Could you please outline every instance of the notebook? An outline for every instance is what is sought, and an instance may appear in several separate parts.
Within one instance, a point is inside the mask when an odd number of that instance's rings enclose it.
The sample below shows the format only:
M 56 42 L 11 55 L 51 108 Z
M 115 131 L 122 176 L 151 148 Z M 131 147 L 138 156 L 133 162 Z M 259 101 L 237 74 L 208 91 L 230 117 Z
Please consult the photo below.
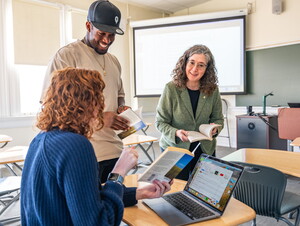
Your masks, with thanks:
M 235 187 L 243 171 L 243 167 L 206 154 L 202 154 L 197 163 L 183 191 L 168 194 L 156 199 L 146 199 L 142 202 L 145 204 L 155 212 L 168 224 L 172 226 L 183 225 L 221 217 L 229 201 Z

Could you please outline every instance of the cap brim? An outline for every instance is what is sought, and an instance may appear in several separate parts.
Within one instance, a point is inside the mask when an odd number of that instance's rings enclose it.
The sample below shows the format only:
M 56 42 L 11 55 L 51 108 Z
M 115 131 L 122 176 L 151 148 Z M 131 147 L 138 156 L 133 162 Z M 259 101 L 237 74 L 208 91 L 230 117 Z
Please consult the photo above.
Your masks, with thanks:
M 125 34 L 124 33 L 124 31 L 118 27 L 111 26 L 102 24 L 97 24 L 99 23 L 92 22 L 93 26 L 102 31 L 106 32 L 113 33 L 121 35 Z

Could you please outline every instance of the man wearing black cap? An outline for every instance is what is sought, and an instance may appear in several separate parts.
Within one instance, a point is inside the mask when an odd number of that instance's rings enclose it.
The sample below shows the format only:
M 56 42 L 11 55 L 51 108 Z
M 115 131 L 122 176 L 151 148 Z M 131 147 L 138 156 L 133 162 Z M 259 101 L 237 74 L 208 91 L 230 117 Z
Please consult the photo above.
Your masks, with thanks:
M 52 71 L 68 67 L 83 68 L 96 70 L 100 72 L 102 76 L 106 86 L 104 90 L 105 103 L 104 116 L 104 122 L 105 126 L 99 131 L 95 132 L 93 136 L 90 140 L 94 148 L 97 159 L 99 163 L 99 170 L 102 183 L 106 181 L 109 173 L 111 172 L 121 153 L 124 145 L 113 130 L 124 130 L 128 129 L 128 121 L 117 115 L 128 108 L 125 104 L 125 94 L 123 88 L 121 77 L 121 67 L 119 62 L 115 56 L 107 52 L 110 46 L 115 41 L 115 34 L 123 35 L 124 33 L 120 27 L 121 14 L 119 9 L 109 1 L 105 0 L 100 0 L 92 3 L 89 8 L 86 25 L 87 33 L 83 40 L 79 40 L 69 44 L 59 49 L 49 64 L 45 78 L 44 85 L 44 92 L 49 85 Z M 134 203 L 125 203 L 125 205 L 129 205 L 133 204 L 137 201 L 134 199 Z M 131 193 L 135 195 L 135 191 Z

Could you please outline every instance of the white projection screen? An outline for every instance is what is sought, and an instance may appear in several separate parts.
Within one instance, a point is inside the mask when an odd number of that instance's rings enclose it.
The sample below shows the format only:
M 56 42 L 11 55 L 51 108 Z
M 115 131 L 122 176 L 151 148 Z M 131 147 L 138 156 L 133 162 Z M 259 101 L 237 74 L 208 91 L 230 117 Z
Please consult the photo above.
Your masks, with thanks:
M 168 23 L 168 18 L 164 18 L 167 23 L 162 23 L 154 25 L 146 25 L 141 22 L 137 23 L 132 23 L 133 33 L 134 74 L 135 97 L 151 97 L 160 96 L 164 88 L 165 84 L 171 80 L 171 74 L 179 58 L 184 52 L 188 48 L 196 44 L 203 44 L 210 48 L 215 58 L 216 66 L 218 74 L 219 87 L 221 94 L 245 94 L 246 81 L 245 74 L 245 15 L 238 16 L 188 21 L 172 23 Z

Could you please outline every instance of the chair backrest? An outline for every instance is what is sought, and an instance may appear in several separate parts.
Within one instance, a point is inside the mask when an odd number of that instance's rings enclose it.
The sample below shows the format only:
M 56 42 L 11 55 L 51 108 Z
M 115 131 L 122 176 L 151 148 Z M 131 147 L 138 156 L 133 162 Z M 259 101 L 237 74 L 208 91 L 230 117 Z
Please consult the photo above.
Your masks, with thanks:
M 286 176 L 281 172 L 273 168 L 268 167 L 249 163 L 234 162 L 245 167 L 244 171 L 237 185 L 233 195 L 237 199 L 254 209 L 258 215 L 273 217 L 277 218 L 280 217 L 280 209 L 286 186 L 287 180 Z
M 298 137 L 300 137 L 300 108 L 279 108 L 278 111 L 278 134 L 281 139 L 293 140 Z
M 227 118 L 228 108 L 228 104 L 226 100 L 225 99 L 221 99 L 222 103 L 222 112 L 225 118 Z

